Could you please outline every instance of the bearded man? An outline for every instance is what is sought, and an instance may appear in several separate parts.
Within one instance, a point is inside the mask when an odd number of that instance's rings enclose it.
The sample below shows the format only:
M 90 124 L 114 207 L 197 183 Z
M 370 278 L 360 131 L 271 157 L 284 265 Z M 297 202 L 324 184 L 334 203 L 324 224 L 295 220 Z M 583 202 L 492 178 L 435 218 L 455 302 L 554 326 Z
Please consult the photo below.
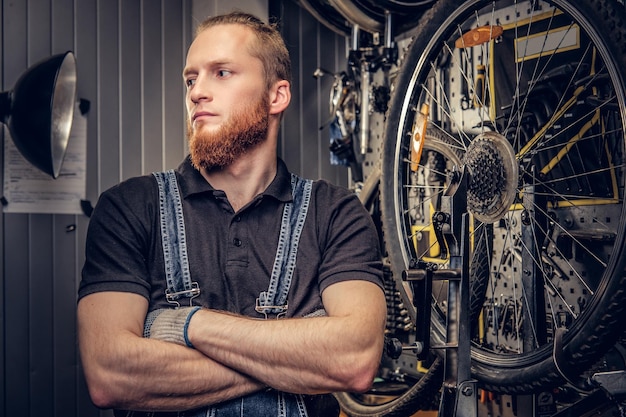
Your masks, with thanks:
M 77 314 L 81 358 L 91 398 L 97 407 L 116 409 L 116 415 L 195 416 L 296 416 L 331 415 L 319 409 L 319 395 L 339 391 L 366 391 L 372 384 L 381 357 L 386 313 L 379 242 L 369 214 L 351 192 L 322 180 L 312 181 L 290 174 L 284 162 L 277 157 L 277 139 L 281 118 L 290 101 L 290 61 L 285 44 L 276 28 L 249 14 L 238 12 L 206 19 L 199 27 L 188 53 L 184 70 L 190 155 L 174 170 L 131 178 L 102 193 L 90 220 Z

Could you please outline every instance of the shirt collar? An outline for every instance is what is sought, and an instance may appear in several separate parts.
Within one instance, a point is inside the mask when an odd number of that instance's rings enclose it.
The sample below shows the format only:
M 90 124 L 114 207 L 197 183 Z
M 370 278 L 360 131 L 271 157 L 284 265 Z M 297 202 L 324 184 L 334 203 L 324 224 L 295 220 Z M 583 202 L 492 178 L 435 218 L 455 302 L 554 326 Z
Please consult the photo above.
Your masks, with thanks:
M 180 191 L 183 198 L 186 198 L 192 195 L 208 192 L 213 193 L 217 191 L 209 184 L 198 170 L 193 167 L 189 155 L 179 166 L 177 169 L 179 175 L 178 178 Z M 288 202 L 292 200 L 291 185 L 291 176 L 285 163 L 279 157 L 277 160 L 277 173 L 275 178 L 261 195 L 271 197 L 283 202 Z

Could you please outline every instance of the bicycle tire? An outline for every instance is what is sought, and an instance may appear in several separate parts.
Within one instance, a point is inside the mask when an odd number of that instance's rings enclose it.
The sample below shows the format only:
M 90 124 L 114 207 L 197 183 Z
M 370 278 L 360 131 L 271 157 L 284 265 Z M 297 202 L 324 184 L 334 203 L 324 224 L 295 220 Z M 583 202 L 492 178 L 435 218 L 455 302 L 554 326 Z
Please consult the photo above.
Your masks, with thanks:
M 623 3 L 604 0 L 499 1 L 473 0 L 460 3 L 455 0 L 440 0 L 420 23 L 395 81 L 387 119 L 382 160 L 381 198 L 386 242 L 394 277 L 413 267 L 420 258 L 411 233 L 409 186 L 410 136 L 414 115 L 423 103 L 430 103 L 430 125 L 445 134 L 464 137 L 464 147 L 485 132 L 495 132 L 515 149 L 515 162 L 521 168 L 519 177 L 505 180 L 516 188 L 514 204 L 504 204 L 504 217 L 494 219 L 488 288 L 472 288 L 472 306 L 482 305 L 482 323 L 489 330 L 472 340 L 472 374 L 487 390 L 511 394 L 536 392 L 570 381 L 588 368 L 612 346 L 625 327 L 621 317 L 626 309 L 625 239 L 626 207 L 624 203 L 626 98 L 626 17 Z M 433 302 L 432 338 L 436 344 L 444 342 L 445 318 L 438 302 Z M 487 40 L 464 39 L 464 34 L 479 36 L 478 26 L 487 26 Z M 554 352 L 558 331 L 565 329 L 561 352 Z M 506 283 L 510 292 L 504 305 L 498 298 Z M 509 321 L 506 327 L 497 319 L 503 311 Z M 528 289 L 533 298 L 516 292 Z M 503 29 L 502 35 L 494 35 L 497 26 Z M 558 355 L 560 366 L 556 367 L 553 354 Z M 407 290 L 406 299 L 412 301 L 412 294 Z M 480 197 L 483 190 L 472 190 Z M 507 264 L 499 262 L 508 255 Z M 476 165 L 488 171 L 490 166 Z M 465 166 L 476 161 L 464 160 Z
M 329 4 L 327 0 L 295 0 L 300 6 L 308 12 L 327 28 L 340 35 L 347 37 L 351 36 L 351 24 Z
M 335 10 L 343 16 L 351 23 L 370 33 L 385 33 L 385 21 L 387 12 L 394 16 L 394 26 L 395 35 L 402 34 L 414 28 L 422 15 L 436 0 L 428 0 L 403 2 L 364 0 L 328 0 Z
M 350 417 L 405 417 L 411 415 L 420 410 L 427 409 L 436 404 L 438 400 L 437 392 L 441 384 L 443 373 L 443 360 L 438 356 L 430 366 L 428 371 L 418 382 L 411 386 L 398 397 L 386 403 L 380 404 L 365 404 L 356 400 L 354 394 L 346 393 L 338 393 L 334 394 L 340 404 L 342 410 Z

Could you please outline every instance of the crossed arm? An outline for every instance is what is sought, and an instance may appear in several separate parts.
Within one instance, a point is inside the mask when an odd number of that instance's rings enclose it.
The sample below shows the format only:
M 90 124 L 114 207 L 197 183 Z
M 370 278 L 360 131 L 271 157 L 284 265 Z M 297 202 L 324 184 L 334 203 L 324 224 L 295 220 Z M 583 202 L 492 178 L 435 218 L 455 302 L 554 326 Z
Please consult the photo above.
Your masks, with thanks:
M 386 307 L 383 291 L 373 283 L 355 280 L 332 284 L 321 294 L 328 316 L 299 319 L 259 320 L 203 309 L 192 316 L 188 330 L 188 336 L 195 349 L 175 344 L 141 337 L 149 302 L 137 294 L 110 292 L 98 293 L 86 296 L 78 303 L 78 327 L 81 357 L 92 400 L 100 407 L 140 410 L 183 410 L 225 401 L 269 387 L 295 393 L 318 393 L 338 391 L 364 391 L 370 386 L 376 373 L 382 352 Z

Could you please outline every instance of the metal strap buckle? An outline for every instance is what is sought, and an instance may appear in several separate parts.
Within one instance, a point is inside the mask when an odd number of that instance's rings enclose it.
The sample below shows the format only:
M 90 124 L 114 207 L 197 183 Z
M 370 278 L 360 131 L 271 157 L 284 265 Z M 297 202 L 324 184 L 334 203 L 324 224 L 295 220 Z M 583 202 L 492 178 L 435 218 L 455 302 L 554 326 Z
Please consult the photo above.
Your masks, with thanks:
M 183 297 L 189 298 L 189 305 L 192 306 L 192 300 L 198 296 L 199 296 L 200 292 L 199 286 L 197 282 L 191 282 L 191 289 L 176 292 L 172 292 L 168 289 L 165 290 L 166 299 L 168 303 L 174 304 L 178 307 L 180 307 L 180 303 L 177 300 Z
M 259 313 L 264 315 L 266 319 L 270 318 L 267 316 L 271 314 L 276 314 L 276 319 L 283 317 L 286 313 L 288 309 L 288 303 L 284 305 L 280 306 L 261 306 L 260 301 L 257 297 L 256 302 L 255 310 Z M 273 310 L 281 310 L 277 313 L 274 313 Z

